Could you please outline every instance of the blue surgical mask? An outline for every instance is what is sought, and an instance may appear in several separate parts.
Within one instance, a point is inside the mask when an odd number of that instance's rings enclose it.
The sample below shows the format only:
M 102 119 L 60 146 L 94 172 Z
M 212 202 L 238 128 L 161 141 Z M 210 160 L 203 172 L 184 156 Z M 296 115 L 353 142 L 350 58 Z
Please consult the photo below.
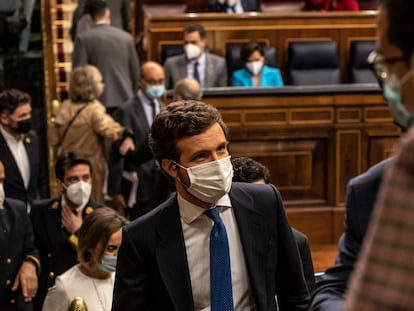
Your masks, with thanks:
M 401 86 L 410 78 L 412 78 L 414 71 L 407 73 L 401 80 L 400 82 L 396 81 L 396 78 L 385 80 L 383 84 L 383 95 L 386 100 L 394 118 L 396 122 L 401 128 L 404 132 L 413 125 L 414 121 L 414 114 L 406 109 L 402 102 L 401 90 Z
M 117 260 L 117 256 L 109 256 L 105 255 L 102 259 L 100 267 L 103 271 L 110 272 L 115 272 L 116 270 Z
M 146 90 L 146 95 L 152 100 L 161 98 L 162 96 L 165 92 L 165 86 L 163 85 L 147 85 Z

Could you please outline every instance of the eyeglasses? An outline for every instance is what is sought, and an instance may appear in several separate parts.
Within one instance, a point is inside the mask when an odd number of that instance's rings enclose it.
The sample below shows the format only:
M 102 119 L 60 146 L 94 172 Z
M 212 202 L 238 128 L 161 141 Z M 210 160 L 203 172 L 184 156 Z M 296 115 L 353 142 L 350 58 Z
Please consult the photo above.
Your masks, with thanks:
M 385 82 L 385 81 L 389 81 L 393 79 L 393 77 L 392 73 L 389 68 L 389 65 L 399 62 L 404 62 L 406 61 L 406 57 L 401 56 L 397 57 L 393 57 L 387 58 L 385 57 L 381 54 L 376 51 L 372 51 L 369 55 L 367 59 L 367 61 L 371 67 L 375 74 L 381 84 Z

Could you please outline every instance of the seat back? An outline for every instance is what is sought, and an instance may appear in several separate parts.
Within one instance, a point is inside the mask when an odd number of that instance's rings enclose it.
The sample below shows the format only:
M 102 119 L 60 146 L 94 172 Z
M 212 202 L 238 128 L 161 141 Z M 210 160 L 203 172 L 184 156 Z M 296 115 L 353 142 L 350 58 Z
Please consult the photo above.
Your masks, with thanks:
M 339 56 L 336 42 L 328 40 L 322 41 L 304 41 L 290 42 L 288 46 L 288 59 L 286 68 L 287 84 L 294 85 L 310 85 L 333 84 L 337 84 L 341 83 L 341 76 Z
M 376 83 L 377 80 L 367 61 L 368 56 L 371 52 L 375 50 L 375 40 L 366 40 L 364 41 L 351 41 L 350 45 L 349 54 L 349 82 L 354 83 Z
M 244 65 L 241 59 L 241 45 L 234 45 L 227 48 L 226 53 L 226 58 L 227 68 L 229 80 L 229 85 L 233 85 L 232 84 L 231 78 L 234 71 L 240 69 L 244 67 Z M 277 67 L 276 55 L 276 49 L 273 47 L 265 46 L 264 49 L 265 64 L 272 67 Z
M 163 66 L 165 62 L 168 57 L 170 57 L 182 54 L 184 53 L 184 48 L 183 44 L 170 44 L 166 45 L 162 45 L 161 52 L 161 63 Z

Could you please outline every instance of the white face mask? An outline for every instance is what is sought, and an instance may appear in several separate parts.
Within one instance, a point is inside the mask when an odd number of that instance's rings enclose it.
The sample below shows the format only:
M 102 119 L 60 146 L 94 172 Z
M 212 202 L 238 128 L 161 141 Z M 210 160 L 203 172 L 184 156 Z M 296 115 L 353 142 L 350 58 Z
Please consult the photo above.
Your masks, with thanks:
M 188 60 L 192 60 L 198 58 L 202 52 L 200 47 L 194 44 L 189 43 L 184 46 L 185 53 Z
M 246 66 L 249 71 L 253 73 L 253 75 L 257 75 L 261 70 L 263 66 L 263 61 L 251 61 L 246 63 Z
M 215 203 L 222 197 L 229 192 L 232 184 L 233 172 L 233 167 L 231 161 L 231 156 L 218 160 L 187 168 L 184 167 L 173 161 L 173 163 L 186 170 L 190 180 L 190 186 L 186 187 L 188 192 L 201 201 L 208 203 Z
M 83 181 L 82 181 L 75 183 L 66 188 L 66 197 L 74 204 L 78 206 L 80 206 L 86 204 L 89 200 L 91 193 L 91 184 Z
M 5 197 L 4 188 L 3 184 L 0 184 L 0 207 L 3 207 Z
M 237 0 L 227 0 L 227 5 L 230 7 L 232 7 L 236 5 L 237 4 Z

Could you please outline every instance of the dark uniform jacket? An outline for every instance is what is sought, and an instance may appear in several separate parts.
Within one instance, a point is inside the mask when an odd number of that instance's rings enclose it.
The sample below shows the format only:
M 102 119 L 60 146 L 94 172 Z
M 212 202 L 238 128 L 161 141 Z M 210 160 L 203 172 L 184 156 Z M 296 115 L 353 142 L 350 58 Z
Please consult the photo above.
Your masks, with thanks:
M 32 303 L 25 303 L 20 287 L 17 291 L 11 291 L 16 275 L 24 261 L 32 261 L 36 266 L 38 271 L 40 271 L 40 258 L 37 250 L 34 244 L 34 240 L 32 226 L 24 202 L 11 199 L 6 199 L 4 203 L 4 210 L 0 211 L 0 310 L 4 311 L 15 310 L 26 311 L 33 310 Z
M 38 290 L 35 301 L 35 309 L 40 310 L 47 292 L 48 288 L 55 284 L 55 278 L 77 263 L 77 236 L 71 235 L 63 228 L 61 220 L 61 197 L 51 199 L 38 201 L 32 205 L 30 217 L 31 217 L 35 239 L 35 244 L 39 251 L 42 262 L 42 270 L 40 274 Z M 103 206 L 90 200 L 83 210 L 83 218 L 97 208 Z

